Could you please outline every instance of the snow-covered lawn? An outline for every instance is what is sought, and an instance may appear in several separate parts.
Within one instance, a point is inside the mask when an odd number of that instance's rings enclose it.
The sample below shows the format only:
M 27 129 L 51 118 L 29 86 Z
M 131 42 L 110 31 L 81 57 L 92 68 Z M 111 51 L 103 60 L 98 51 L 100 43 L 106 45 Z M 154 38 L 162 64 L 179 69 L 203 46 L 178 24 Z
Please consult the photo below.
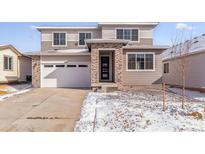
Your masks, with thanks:
M 185 90 L 185 95 L 190 98 L 195 99 L 202 101 L 205 101 L 205 93 L 201 93 L 197 91 L 187 90 Z M 168 89 L 175 93 L 181 95 L 182 95 L 182 89 L 178 88 L 170 88 Z
M 167 109 L 164 113 L 162 110 L 162 94 L 160 91 L 146 90 L 148 91 L 128 92 L 99 93 L 90 92 L 84 102 L 83 106 L 81 110 L 81 116 L 80 120 L 76 124 L 75 131 L 136 131 L 205 131 L 205 121 L 204 123 L 205 115 L 204 110 L 205 104 L 199 101 L 186 100 L 186 107 L 183 111 L 181 108 L 180 96 L 172 93 L 168 93 L 166 98 L 167 102 Z M 197 112 L 202 115 L 202 119 L 197 119 L 194 117 L 186 115 L 193 112 Z
M 32 84 L 27 83 L 25 84 L 20 84 L 4 85 L 0 85 L 0 91 L 5 92 L 1 94 L 0 95 L 0 101 L 6 100 L 5 99 L 13 96 L 16 95 L 24 93 L 30 91 L 32 86 L 30 85 Z

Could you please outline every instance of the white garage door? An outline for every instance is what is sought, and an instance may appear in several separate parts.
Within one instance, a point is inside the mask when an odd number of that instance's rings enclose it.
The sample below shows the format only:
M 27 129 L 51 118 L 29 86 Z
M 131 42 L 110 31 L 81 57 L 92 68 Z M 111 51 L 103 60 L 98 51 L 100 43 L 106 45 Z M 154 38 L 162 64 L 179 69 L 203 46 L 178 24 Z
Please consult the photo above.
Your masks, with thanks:
M 90 67 L 90 63 L 88 62 L 72 62 L 70 63 L 64 64 L 60 63 L 56 64 L 49 63 L 45 63 L 41 64 L 41 87 L 90 87 L 91 83 Z

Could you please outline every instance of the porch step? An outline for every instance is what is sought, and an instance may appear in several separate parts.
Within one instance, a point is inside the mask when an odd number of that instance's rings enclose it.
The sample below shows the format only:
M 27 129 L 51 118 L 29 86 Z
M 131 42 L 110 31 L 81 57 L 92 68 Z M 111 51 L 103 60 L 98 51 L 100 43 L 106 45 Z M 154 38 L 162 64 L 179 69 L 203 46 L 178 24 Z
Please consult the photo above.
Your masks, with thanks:
M 92 84 L 92 87 L 93 91 L 104 92 L 112 92 L 118 90 L 118 87 L 116 83 L 98 83 L 96 84 Z

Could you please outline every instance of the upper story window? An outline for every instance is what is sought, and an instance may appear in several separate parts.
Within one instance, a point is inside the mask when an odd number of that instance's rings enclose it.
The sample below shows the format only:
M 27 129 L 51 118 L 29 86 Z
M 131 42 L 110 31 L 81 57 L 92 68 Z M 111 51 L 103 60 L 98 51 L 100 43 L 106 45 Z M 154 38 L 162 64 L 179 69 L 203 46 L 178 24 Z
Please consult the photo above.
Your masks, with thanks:
M 134 70 L 140 70 L 138 71 L 142 70 L 149 71 L 154 71 L 154 66 L 155 68 L 154 63 L 155 63 L 154 60 L 154 53 L 144 53 L 138 52 L 136 53 L 127 53 L 127 68 L 128 72 L 130 70 L 136 71 Z
M 164 63 L 164 73 L 169 73 L 169 63 Z
M 135 41 L 139 41 L 139 30 L 137 29 L 128 29 L 124 28 L 122 29 L 117 29 L 116 32 L 116 37 L 117 39 L 121 39 Z
M 6 70 L 11 71 L 13 68 L 13 57 L 9 56 L 4 56 L 4 70 Z
M 66 34 L 65 32 L 54 32 L 53 35 L 53 46 L 66 46 L 67 45 L 67 41 Z
M 77 44 L 81 45 L 85 45 L 85 40 L 87 39 L 91 39 L 92 35 L 92 33 L 90 32 L 79 32 L 79 43 Z

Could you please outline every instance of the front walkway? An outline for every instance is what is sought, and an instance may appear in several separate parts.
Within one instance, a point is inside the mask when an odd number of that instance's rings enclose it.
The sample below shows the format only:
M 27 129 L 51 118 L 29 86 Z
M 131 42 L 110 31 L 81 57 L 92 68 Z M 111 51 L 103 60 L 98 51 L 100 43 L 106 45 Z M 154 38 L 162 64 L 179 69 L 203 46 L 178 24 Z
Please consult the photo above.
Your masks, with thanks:
M 19 95 L 14 96 L 0 102 L 0 131 L 42 131 L 73 131 L 76 122 L 79 118 L 81 105 L 85 96 L 90 90 L 78 89 L 54 88 L 42 88 L 40 89 L 34 89 L 26 93 Z

